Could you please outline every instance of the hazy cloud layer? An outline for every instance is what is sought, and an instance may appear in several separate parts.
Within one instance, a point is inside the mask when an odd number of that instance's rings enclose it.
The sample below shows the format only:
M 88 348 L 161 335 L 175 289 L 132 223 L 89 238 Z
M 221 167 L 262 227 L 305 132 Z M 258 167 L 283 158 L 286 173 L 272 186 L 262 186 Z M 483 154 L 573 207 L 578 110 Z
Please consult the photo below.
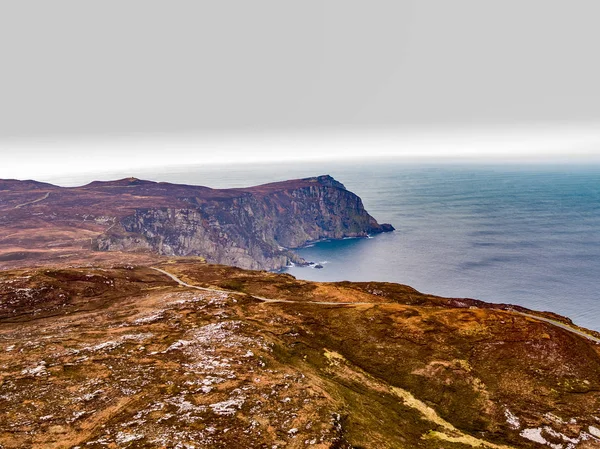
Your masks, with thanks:
M 28 144 L 9 142 L 0 145 L 2 160 L 0 164 L 0 178 L 34 178 L 40 180 L 55 180 L 59 174 L 76 173 L 82 174 L 125 172 L 134 175 L 144 169 L 160 170 L 168 166 L 276 162 L 291 163 L 297 161 L 350 161 L 399 159 L 413 161 L 441 163 L 451 161 L 456 162 L 586 164 L 600 162 L 600 133 L 597 126 L 540 126 L 523 125 L 475 129 L 470 127 L 426 128 L 405 132 L 389 129 L 381 129 L 373 131 L 351 130 L 320 132 L 237 132 L 196 135 L 176 135 L 172 134 L 107 138 L 98 137 L 57 141 L 48 140 Z
M 56 0 L 3 2 L 0 8 L 0 53 L 3 59 L 0 74 L 0 141 L 51 139 L 69 136 L 101 136 L 155 133 L 231 133 L 258 130 L 282 132 L 318 129 L 402 129 L 413 125 L 450 126 L 552 122 L 600 122 L 600 61 L 597 57 L 597 46 L 600 41 L 600 2 L 594 1 L 509 0 L 492 2 L 478 0 L 358 1 L 165 1 L 89 2 Z

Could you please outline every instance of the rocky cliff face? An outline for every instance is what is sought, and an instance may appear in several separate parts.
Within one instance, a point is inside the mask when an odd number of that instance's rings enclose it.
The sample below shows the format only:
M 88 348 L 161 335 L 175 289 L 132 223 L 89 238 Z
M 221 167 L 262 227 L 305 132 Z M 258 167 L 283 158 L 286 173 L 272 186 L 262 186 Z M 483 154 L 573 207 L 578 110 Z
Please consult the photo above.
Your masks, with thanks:
M 318 177 L 272 184 L 236 191 L 235 195 L 207 199 L 200 196 L 178 197 L 188 207 L 150 207 L 136 208 L 132 214 L 122 217 L 116 226 L 96 239 L 96 249 L 107 251 L 124 251 L 149 250 L 165 255 L 187 256 L 192 255 L 204 257 L 207 261 L 253 269 L 278 269 L 292 262 L 300 264 L 304 261 L 288 249 L 299 247 L 309 242 L 327 238 L 362 237 L 375 233 L 391 231 L 393 227 L 387 224 L 381 225 L 364 209 L 361 199 L 328 175 Z
M 0 180 L 0 267 L 7 268 L 53 263 L 68 264 L 115 258 L 117 250 L 124 261 L 144 263 L 154 259 L 156 254 L 168 256 L 199 256 L 210 262 L 254 269 L 278 269 L 290 263 L 304 263 L 292 250 L 312 241 L 328 238 L 358 237 L 394 230 L 391 225 L 381 225 L 365 211 L 360 198 L 328 175 L 280 182 L 242 189 L 211 189 L 207 187 L 152 182 L 131 178 L 106 182 L 97 181 L 81 187 L 66 188 L 30 181 Z

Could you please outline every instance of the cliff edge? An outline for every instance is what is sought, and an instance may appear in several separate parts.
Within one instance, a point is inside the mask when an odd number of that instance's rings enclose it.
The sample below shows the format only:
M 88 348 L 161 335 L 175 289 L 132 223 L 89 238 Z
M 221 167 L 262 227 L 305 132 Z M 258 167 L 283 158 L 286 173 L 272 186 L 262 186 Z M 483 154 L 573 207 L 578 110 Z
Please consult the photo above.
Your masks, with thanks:
M 278 269 L 292 263 L 305 262 L 290 250 L 323 238 L 365 237 L 369 234 L 394 230 L 390 225 L 380 225 L 364 208 L 361 199 L 329 175 L 271 184 L 236 190 L 234 195 L 225 197 L 213 197 L 189 196 L 179 199 L 186 203 L 186 207 L 139 207 L 131 214 L 121 218 L 118 225 L 96 239 L 96 249 L 111 251 L 116 250 L 127 251 L 146 249 L 168 256 L 203 256 L 208 262 L 230 265 L 252 269 Z
M 36 259 L 46 263 L 54 257 L 71 257 L 84 249 L 103 252 L 125 252 L 137 258 L 144 254 L 157 254 L 167 256 L 198 256 L 209 262 L 236 266 L 249 269 L 279 269 L 291 263 L 306 263 L 292 250 L 313 241 L 351 237 L 360 237 L 394 230 L 393 226 L 379 223 L 366 211 L 360 198 L 331 176 L 322 176 L 279 182 L 241 189 L 211 189 L 207 187 L 152 182 L 131 178 L 106 182 L 96 181 L 81 187 L 67 188 L 21 181 L 8 181 L 0 193 L 0 210 L 6 219 L 0 226 L 8 238 L 0 240 L 1 262 Z M 19 265 L 7 263 L 7 267 Z

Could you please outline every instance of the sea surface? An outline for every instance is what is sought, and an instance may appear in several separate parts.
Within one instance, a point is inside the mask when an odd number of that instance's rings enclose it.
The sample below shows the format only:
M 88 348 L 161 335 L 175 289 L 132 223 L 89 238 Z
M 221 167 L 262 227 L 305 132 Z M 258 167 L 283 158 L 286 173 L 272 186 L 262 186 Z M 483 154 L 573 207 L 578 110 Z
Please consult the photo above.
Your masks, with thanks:
M 305 259 L 322 264 L 324 268 L 292 267 L 287 270 L 298 278 L 321 281 L 351 280 L 356 281 L 378 280 L 407 284 L 423 292 L 444 296 L 477 298 L 485 301 L 518 304 L 532 309 L 552 311 L 569 317 L 577 324 L 600 331 L 600 166 L 434 165 L 389 162 L 339 163 L 333 162 L 260 165 L 196 166 L 174 167 L 136 172 L 115 172 L 98 175 L 81 174 L 46 179 L 60 185 L 81 185 L 95 178 L 112 179 L 133 176 L 145 179 L 203 185 L 218 188 L 247 186 L 293 178 L 329 174 L 361 197 L 367 210 L 379 221 L 393 224 L 397 231 L 367 238 L 319 242 L 297 251 Z

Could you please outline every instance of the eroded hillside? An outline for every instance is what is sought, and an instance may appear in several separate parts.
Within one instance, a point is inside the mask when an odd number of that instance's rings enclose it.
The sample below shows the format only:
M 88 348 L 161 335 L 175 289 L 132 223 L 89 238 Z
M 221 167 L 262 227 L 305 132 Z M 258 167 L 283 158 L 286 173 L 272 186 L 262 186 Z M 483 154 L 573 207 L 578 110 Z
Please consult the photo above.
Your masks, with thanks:
M 148 267 L 29 269 L 0 273 L 0 446 L 6 448 L 46 447 L 315 448 L 591 448 L 600 447 L 600 347 L 591 335 L 587 338 L 504 306 L 493 306 L 473 300 L 448 299 L 422 294 L 409 287 L 382 283 L 348 283 L 322 284 L 300 281 L 293 277 L 182 261 L 156 266 L 175 277 Z M 556 320 L 552 315 L 539 315 L 542 319 Z
M 32 181 L 0 180 L 0 268 L 13 268 L 26 266 L 54 264 L 96 264 L 125 254 L 123 259 L 141 264 L 151 261 L 157 256 L 198 256 L 210 262 L 255 269 L 279 269 L 291 263 L 306 263 L 291 250 L 308 242 L 326 238 L 364 237 L 371 233 L 393 231 L 392 225 L 378 223 L 364 208 L 360 198 L 331 177 L 324 176 L 279 182 L 241 189 L 211 189 L 207 187 L 152 182 L 131 178 L 107 182 L 94 182 L 82 187 L 65 188 Z

